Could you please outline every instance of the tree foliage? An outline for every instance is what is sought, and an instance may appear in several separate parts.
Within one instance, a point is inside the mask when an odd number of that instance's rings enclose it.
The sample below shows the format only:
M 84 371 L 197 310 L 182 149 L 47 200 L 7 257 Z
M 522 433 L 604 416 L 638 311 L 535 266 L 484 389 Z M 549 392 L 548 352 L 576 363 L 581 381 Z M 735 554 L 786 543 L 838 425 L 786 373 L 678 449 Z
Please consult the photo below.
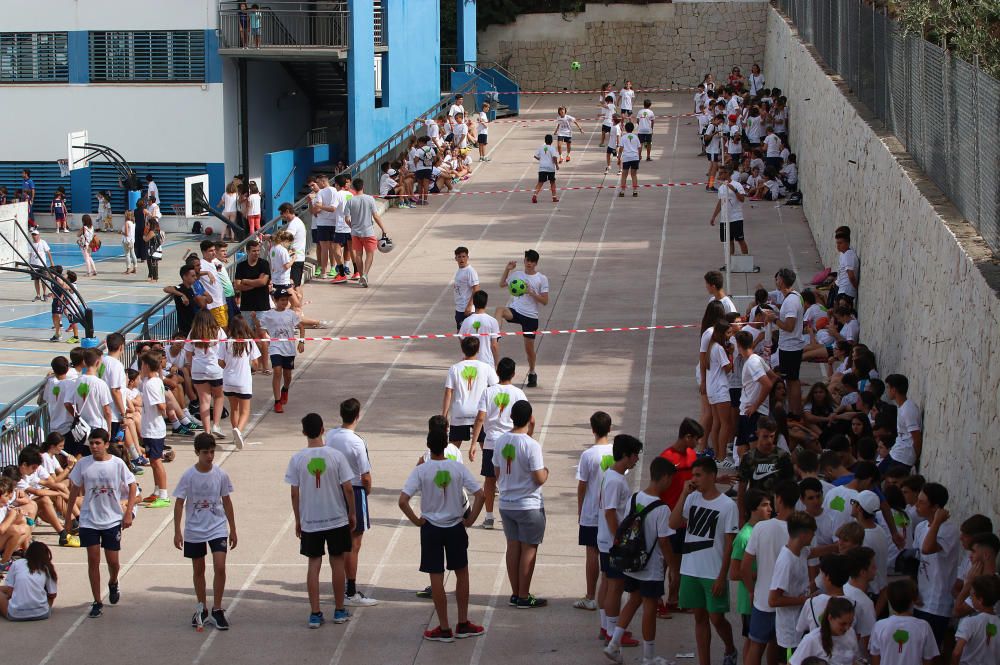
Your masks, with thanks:
M 907 32 L 917 33 L 933 43 L 941 44 L 966 61 L 973 63 L 978 56 L 980 67 L 995 77 L 1000 77 L 1000 0 L 894 0 L 890 5 L 890 9 Z

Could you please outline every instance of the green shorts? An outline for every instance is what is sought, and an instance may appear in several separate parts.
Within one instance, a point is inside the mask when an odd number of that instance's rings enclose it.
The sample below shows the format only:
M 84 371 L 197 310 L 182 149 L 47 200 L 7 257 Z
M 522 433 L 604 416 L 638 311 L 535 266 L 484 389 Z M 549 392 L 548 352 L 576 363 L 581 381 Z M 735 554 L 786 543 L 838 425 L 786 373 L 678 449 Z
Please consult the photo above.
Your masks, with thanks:
M 726 614 L 730 609 L 728 583 L 722 596 L 712 596 L 712 590 L 715 580 L 711 579 L 681 575 L 679 594 L 679 606 L 683 609 L 704 609 L 711 613 Z

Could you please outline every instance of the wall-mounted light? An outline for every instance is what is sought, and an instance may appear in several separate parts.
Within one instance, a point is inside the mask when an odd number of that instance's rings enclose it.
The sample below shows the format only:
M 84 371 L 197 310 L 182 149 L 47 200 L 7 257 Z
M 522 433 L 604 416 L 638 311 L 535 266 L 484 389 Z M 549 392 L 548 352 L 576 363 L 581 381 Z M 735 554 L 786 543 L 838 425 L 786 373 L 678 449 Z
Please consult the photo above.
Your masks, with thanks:
M 297 96 L 297 90 L 289 90 L 279 96 L 276 100 L 276 107 L 280 109 L 281 104 L 282 100 L 288 99 Z

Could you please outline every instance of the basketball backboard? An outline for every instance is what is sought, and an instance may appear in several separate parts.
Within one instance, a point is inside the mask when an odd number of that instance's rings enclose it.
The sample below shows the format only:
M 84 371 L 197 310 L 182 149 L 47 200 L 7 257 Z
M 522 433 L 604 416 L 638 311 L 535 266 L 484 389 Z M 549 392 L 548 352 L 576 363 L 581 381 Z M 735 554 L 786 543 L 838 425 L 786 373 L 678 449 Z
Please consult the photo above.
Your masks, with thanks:
M 184 204 L 186 217 L 191 217 L 205 215 L 208 213 L 198 201 L 207 201 L 209 188 L 209 178 L 207 174 L 185 177 L 185 199 Z
M 77 130 L 68 133 L 68 167 L 70 171 L 80 168 L 84 168 L 88 166 L 90 160 L 89 156 L 92 151 L 83 147 L 88 141 L 88 134 L 87 130 Z

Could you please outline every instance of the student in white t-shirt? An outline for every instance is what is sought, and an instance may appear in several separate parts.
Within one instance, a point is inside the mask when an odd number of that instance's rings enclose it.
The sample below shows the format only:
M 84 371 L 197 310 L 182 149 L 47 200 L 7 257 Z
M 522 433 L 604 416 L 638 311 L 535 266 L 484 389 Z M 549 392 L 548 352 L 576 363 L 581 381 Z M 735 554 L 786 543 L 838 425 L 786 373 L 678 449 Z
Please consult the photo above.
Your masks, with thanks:
M 779 313 L 767 312 L 767 322 L 776 325 L 779 330 L 779 371 L 786 380 L 789 403 L 789 414 L 802 415 L 802 397 L 801 384 L 799 376 L 805 342 L 802 335 L 804 316 L 804 307 L 802 297 L 792 288 L 797 278 L 796 274 L 791 268 L 782 268 L 775 275 L 776 286 L 783 296 Z
M 618 168 L 618 176 L 622 171 L 621 164 L 620 145 L 623 132 L 621 117 L 616 114 L 612 118 L 612 124 L 606 149 L 606 167 L 604 173 L 607 174 L 610 169 L 612 156 L 616 157 Z
M 615 113 L 614 95 L 610 93 L 604 96 L 599 107 L 602 126 L 602 132 L 600 142 L 598 147 L 604 147 L 612 126 L 612 120 Z
M 650 464 L 650 481 L 646 488 L 630 497 L 630 510 L 633 503 L 636 512 L 642 514 L 643 545 L 649 556 L 644 569 L 625 572 L 624 590 L 629 593 L 628 601 L 622 609 L 616 626 L 605 649 L 605 654 L 617 662 L 621 660 L 621 646 L 626 637 L 627 628 L 638 609 L 642 606 L 642 663 L 656 663 L 655 644 L 658 602 L 664 594 L 665 562 L 673 556 L 669 538 L 676 533 L 669 525 L 671 509 L 664 503 L 655 505 L 669 488 L 676 470 L 673 463 L 663 457 L 655 457 Z
M 912 467 L 919 461 L 922 449 L 922 429 L 920 409 L 908 396 L 909 380 L 901 374 L 891 374 L 884 379 L 889 399 L 895 402 L 897 406 L 897 437 L 890 451 L 890 457 L 882 463 Z
M 48 618 L 57 595 L 57 576 L 50 549 L 42 541 L 33 541 L 25 550 L 24 557 L 13 562 L 7 571 L 4 586 L 0 588 L 0 615 L 10 621 L 34 621 Z
M 203 431 L 194 438 L 194 450 L 199 461 L 183 473 L 175 490 L 174 529 L 174 547 L 183 551 L 184 557 L 192 560 L 197 605 L 192 620 L 192 626 L 200 630 L 210 618 L 218 630 L 229 630 L 229 625 L 222 604 L 226 578 L 226 557 L 228 549 L 234 549 L 238 542 L 233 505 L 230 496 L 234 488 L 226 472 L 213 464 L 216 447 L 215 437 Z M 214 573 L 213 604 L 209 615 L 206 587 L 206 556 L 211 552 Z
M 596 411 L 590 418 L 591 429 L 594 437 L 594 443 L 581 454 L 576 473 L 577 484 L 578 544 L 585 549 L 585 565 L 586 595 L 573 603 L 576 609 L 593 610 L 598 609 L 599 604 L 595 598 L 603 598 L 605 590 L 603 582 L 598 589 L 599 569 L 599 553 L 597 542 L 598 522 L 600 518 L 599 502 L 604 474 L 614 462 L 612 445 L 608 441 L 612 421 L 610 415 L 602 411 Z M 601 610 L 601 628 L 606 631 L 603 608 Z
M 809 596 L 809 574 L 806 548 L 811 544 L 816 528 L 815 520 L 808 514 L 801 512 L 794 512 L 786 521 L 789 539 L 776 560 L 769 588 L 768 604 L 775 609 L 775 633 L 778 646 L 787 649 L 796 647 L 799 641 L 796 625 L 802 607 Z
M 28 259 L 29 266 L 39 271 L 32 273 L 32 279 L 35 290 L 35 295 L 33 302 L 45 300 L 48 296 L 48 289 L 39 276 L 42 268 L 55 265 L 50 246 L 45 240 L 41 239 L 40 232 L 35 228 L 31 233 L 31 249 Z
M 454 251 L 454 257 L 458 267 L 453 280 L 454 290 L 455 315 L 456 329 L 460 330 L 462 322 L 473 312 L 472 296 L 479 290 L 480 286 L 478 272 L 469 264 L 469 249 L 464 246 L 459 246 Z
M 250 417 L 250 409 L 253 392 L 252 372 L 257 366 L 261 353 L 256 343 L 252 341 L 232 341 L 236 339 L 246 340 L 254 338 L 253 332 L 243 316 L 236 316 L 229 323 L 229 339 L 220 346 L 219 361 L 223 368 L 223 393 L 229 399 L 230 415 L 234 443 L 237 450 L 242 450 L 244 446 L 243 434 Z
M 289 397 L 289 390 L 297 354 L 304 352 L 305 325 L 290 306 L 291 292 L 280 288 L 272 293 L 273 309 L 258 313 L 258 323 L 263 339 L 270 340 L 268 348 L 271 364 L 273 368 L 272 389 L 274 400 L 274 409 L 276 413 L 283 413 Z
M 918 595 L 912 581 L 908 578 L 891 582 L 887 589 L 888 604 L 892 612 L 891 616 L 876 622 L 869 643 L 869 651 L 873 665 L 928 665 L 940 655 L 930 624 L 914 616 L 913 607 Z
M 123 461 L 109 452 L 109 433 L 98 427 L 90 432 L 89 441 L 91 456 L 78 461 L 70 475 L 71 489 L 68 503 L 73 506 L 78 498 L 82 498 L 79 521 L 79 534 L 81 546 L 87 548 L 88 575 L 93 596 L 93 602 L 88 617 L 99 618 L 103 612 L 102 589 L 100 577 L 100 550 L 103 549 L 109 572 L 108 599 L 113 606 L 119 602 L 120 596 L 118 580 L 122 531 L 132 525 L 134 509 L 138 500 L 136 480 Z M 126 504 L 123 511 L 122 501 Z
M 531 405 L 524 399 L 511 405 L 512 430 L 498 439 L 495 445 L 500 455 L 494 457 L 494 466 L 500 492 L 500 511 L 506 542 L 508 560 L 518 564 L 507 569 L 512 592 L 509 603 L 524 610 L 546 606 L 548 600 L 532 596 L 530 589 L 538 548 L 544 537 L 546 521 L 542 497 L 542 487 L 549 477 L 549 472 L 543 461 L 541 445 L 530 436 L 534 423 Z
M 493 367 L 477 359 L 481 340 L 477 337 L 464 337 L 459 340 L 464 359 L 450 367 L 446 378 L 441 415 L 450 419 L 448 441 L 460 447 L 463 441 L 470 441 L 481 397 L 488 387 L 499 383 L 499 379 Z
M 329 555 L 333 573 L 334 623 L 345 623 L 351 616 L 345 606 L 346 572 L 345 554 L 351 550 L 353 533 L 356 523 L 356 512 L 351 481 L 354 474 L 347 460 L 340 451 L 325 445 L 323 420 L 318 414 L 309 413 L 302 420 L 302 431 L 307 440 L 307 447 L 294 454 L 289 462 L 284 479 L 291 487 L 291 500 L 295 521 L 295 534 L 300 540 L 300 554 L 308 558 L 307 587 L 311 613 L 307 624 L 309 628 L 319 628 L 325 621 L 320 605 L 320 575 L 324 556 Z
M 633 106 L 635 95 L 635 90 L 633 89 L 631 80 L 626 80 L 624 86 L 619 93 L 619 103 L 622 116 L 626 118 L 631 118 L 633 114 Z
M 732 634 L 732 628 L 725 615 L 729 610 L 728 570 L 735 536 L 739 529 L 738 505 L 716 488 L 718 468 L 713 458 L 700 457 L 692 465 L 692 480 L 688 482 L 672 511 L 668 526 L 676 530 L 685 528 L 684 553 L 681 563 L 681 583 L 679 595 L 679 606 L 694 609 L 699 662 L 703 665 L 711 662 L 710 646 L 713 627 L 724 645 L 724 663 L 735 663 L 737 654 Z M 703 650 L 700 645 L 710 647 Z
M 956 642 L 951 662 L 963 665 L 976 665 L 990 663 L 1000 663 L 1000 618 L 997 617 L 995 607 L 1000 599 L 1000 579 L 995 575 L 981 575 L 972 581 L 971 601 L 976 614 L 963 618 L 959 623 L 955 634 Z
M 849 297 L 852 303 L 857 296 L 860 273 L 860 261 L 858 255 L 851 246 L 851 238 L 850 231 L 846 229 L 835 232 L 835 240 L 838 253 L 838 266 L 836 282 L 838 292 L 838 296 L 843 295 Z
M 538 162 L 538 180 L 532 196 L 532 203 L 537 203 L 537 196 L 545 182 L 549 182 L 553 201 L 554 203 L 559 201 L 556 188 L 556 173 L 559 169 L 559 163 L 561 159 L 552 145 L 553 137 L 549 134 L 544 136 L 544 144 L 538 148 L 533 156 Z M 567 154 L 567 162 L 569 157 Z
M 621 434 L 614 437 L 612 448 L 613 465 L 604 472 L 598 502 L 597 539 L 601 571 L 604 575 L 604 595 L 598 599 L 603 613 L 602 637 L 609 639 L 614 634 L 621 608 L 621 599 L 625 583 L 625 573 L 613 566 L 609 555 L 621 522 L 629 512 L 631 489 L 625 475 L 638 461 L 642 451 L 642 442 L 629 435 Z
M 555 130 L 557 139 L 557 145 L 558 163 L 563 162 L 562 149 L 564 143 L 566 147 L 566 154 L 565 161 L 570 161 L 571 154 L 572 134 L 572 129 L 574 124 L 581 133 L 584 131 L 575 118 L 567 113 L 567 108 L 564 106 L 560 106 L 557 111 L 558 117 L 557 117 Z
M 652 134 L 655 121 L 655 114 L 651 109 L 652 101 L 646 98 L 643 103 L 643 109 L 636 114 L 637 132 L 640 143 L 645 146 L 646 154 L 646 161 L 651 161 L 651 152 Z
M 494 515 L 493 511 L 497 484 L 496 468 L 494 464 L 495 445 L 502 435 L 510 432 L 513 427 L 510 406 L 526 398 L 522 390 L 511 384 L 515 374 L 516 364 L 511 358 L 500 358 L 496 368 L 499 383 L 487 388 L 481 396 L 471 438 L 474 443 L 470 444 L 469 455 L 470 462 L 476 459 L 476 442 L 482 447 L 481 474 L 484 478 L 484 488 L 486 513 L 482 528 L 487 529 L 494 529 Z M 485 295 L 484 291 L 476 295 Z
M 914 611 L 914 615 L 930 624 L 939 648 L 945 639 L 953 613 L 954 603 L 952 592 L 961 552 L 959 529 L 945 507 L 949 498 L 948 490 L 940 483 L 926 483 L 918 496 L 917 505 L 918 514 L 927 520 L 916 527 L 913 544 L 917 550 L 920 563 L 917 574 L 917 583 L 922 604 Z
M 714 226 L 717 218 L 720 218 L 719 230 L 720 242 L 726 242 L 728 237 L 730 255 L 736 255 L 736 243 L 740 244 L 740 252 L 744 255 L 750 254 L 744 231 L 744 216 L 742 204 L 746 199 L 747 193 L 743 185 L 733 178 L 733 170 L 731 165 L 724 165 L 719 170 L 719 177 L 718 200 L 710 220 L 710 226 Z
M 854 606 L 847 598 L 831 598 L 820 620 L 820 626 L 808 634 L 796 646 L 795 651 L 789 661 L 789 665 L 802 665 L 809 657 L 818 657 L 830 665 L 853 665 L 858 655 L 858 646 L 855 633 L 852 628 L 854 617 Z
M 399 507 L 411 522 L 420 529 L 421 556 L 419 570 L 430 575 L 432 597 L 439 623 L 436 628 L 424 630 L 423 637 L 429 641 L 452 642 L 456 639 L 479 636 L 484 633 L 484 628 L 468 620 L 469 581 L 467 528 L 473 525 L 485 502 L 482 488 L 465 466 L 459 461 L 446 459 L 447 437 L 443 420 L 436 428 L 432 420 L 426 442 L 431 458 L 413 469 L 404 484 L 398 502 Z M 445 569 L 455 572 L 458 621 L 454 629 L 450 627 L 444 581 Z M 421 516 L 417 517 L 410 504 L 411 498 L 419 493 L 421 498 Z M 473 493 L 475 503 L 467 510 L 465 492 Z
M 167 487 L 167 475 L 164 463 L 166 428 L 165 418 L 167 414 L 166 393 L 160 372 L 163 364 L 163 352 L 150 350 L 140 357 L 141 369 L 140 395 L 142 403 L 142 410 L 139 435 L 153 474 L 154 492 L 142 501 L 148 508 L 158 508 L 169 507 L 170 503 Z
M 625 134 L 619 139 L 619 157 L 622 167 L 619 193 L 618 197 L 624 197 L 627 178 L 631 178 L 633 191 L 631 196 L 638 197 L 638 170 L 641 159 L 642 144 L 637 135 L 633 133 L 635 128 L 634 124 L 630 121 L 624 125 Z
M 465 318 L 459 328 L 459 334 L 464 335 L 475 336 L 480 340 L 479 352 L 477 358 L 488 365 L 496 367 L 496 358 L 499 354 L 499 322 L 492 316 L 486 313 L 486 308 L 488 304 L 488 293 L 477 288 L 471 298 L 474 311 Z
M 481 111 L 474 116 L 474 120 L 476 124 L 477 138 L 476 142 L 478 147 L 480 162 L 487 162 L 491 160 L 486 154 L 488 139 L 489 119 L 490 105 L 487 101 L 482 104 Z
M 188 368 L 198 399 L 200 417 L 204 428 L 218 438 L 223 438 L 220 424 L 224 400 L 223 389 L 223 369 L 218 362 L 219 344 L 228 338 L 225 331 L 220 327 L 215 318 L 208 310 L 202 310 L 196 313 L 184 348 Z M 262 312 L 261 317 L 270 312 Z M 274 365 L 277 372 L 278 365 Z
M 535 333 L 539 324 L 539 306 L 546 306 L 549 301 L 549 281 L 545 275 L 536 270 L 540 257 L 536 250 L 530 249 L 524 252 L 524 270 L 517 270 L 516 260 L 508 262 L 499 283 L 501 287 L 510 290 L 513 282 L 524 282 L 525 290 L 521 295 L 513 295 L 506 307 L 502 306 L 497 308 L 495 315 L 498 322 L 508 321 L 521 325 L 525 350 L 529 365 L 526 387 L 537 387 L 537 376 L 535 372 L 536 356 L 534 344 Z

